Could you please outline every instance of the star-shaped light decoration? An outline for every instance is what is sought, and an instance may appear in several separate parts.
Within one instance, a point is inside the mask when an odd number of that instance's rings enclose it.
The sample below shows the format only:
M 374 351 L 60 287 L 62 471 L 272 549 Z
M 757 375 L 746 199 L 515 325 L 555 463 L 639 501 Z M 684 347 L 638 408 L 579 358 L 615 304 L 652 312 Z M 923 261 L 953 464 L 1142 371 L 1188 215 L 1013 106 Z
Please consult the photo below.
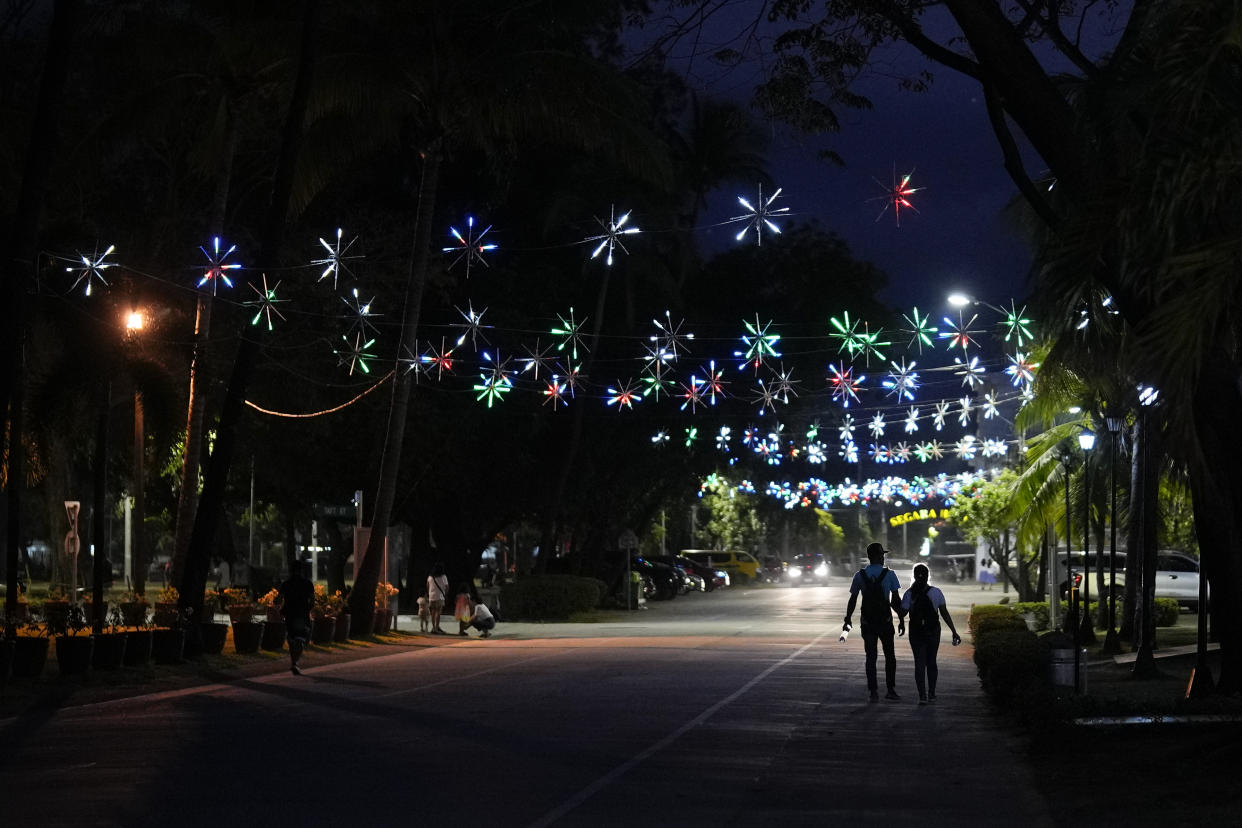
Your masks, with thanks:
M 919 410 L 919 406 L 911 406 L 907 411 L 904 428 L 905 433 L 914 433 L 918 431 Z
M 984 419 L 989 419 L 998 416 L 997 400 L 994 392 L 989 392 L 984 395 L 983 408 L 983 413 Z
M 710 360 L 708 366 L 700 369 L 705 375 L 703 382 L 704 390 L 708 397 L 710 404 L 714 406 L 718 396 L 724 399 L 726 395 L 723 387 L 729 383 L 724 378 L 723 370 L 718 370 L 714 360 Z
M 338 227 L 335 243 L 331 243 L 321 237 L 319 242 L 326 252 L 326 257 L 311 260 L 312 265 L 325 265 L 317 281 L 322 281 L 330 276 L 333 280 L 333 290 L 337 289 L 338 282 L 340 275 L 350 273 L 345 261 L 362 258 L 361 256 L 347 256 L 348 249 L 357 241 L 357 236 L 347 243 L 343 243 L 343 230 Z
M 213 252 L 209 253 L 204 247 L 200 246 L 201 250 L 207 258 L 209 263 L 198 283 L 200 288 L 207 284 L 211 284 L 213 297 L 217 294 L 218 283 L 222 281 L 227 287 L 232 288 L 233 284 L 227 275 L 230 270 L 240 269 L 242 265 L 238 263 L 231 263 L 226 260 L 236 249 L 236 245 L 232 245 L 221 254 L 220 249 L 221 245 L 219 237 L 214 237 L 213 242 Z
M 825 448 L 822 442 L 817 442 L 808 443 L 806 450 L 806 458 L 808 463 L 815 464 L 821 464 L 826 461 L 825 454 Z
M 599 245 L 595 248 L 590 258 L 595 259 L 607 248 L 606 264 L 610 267 L 613 263 L 613 251 L 617 246 L 628 255 L 628 251 L 621 240 L 621 236 L 636 234 L 642 231 L 636 227 L 625 227 L 630 215 L 629 211 L 625 212 L 618 220 L 615 215 L 615 204 L 610 207 L 610 218 L 607 222 L 596 217 L 597 222 L 604 228 L 605 233 L 587 238 L 588 242 L 599 241 Z
M 698 428 L 694 426 L 684 428 L 684 446 L 687 448 L 691 448 L 698 438 Z
M 870 443 L 868 449 L 867 454 L 875 463 L 886 463 L 890 462 L 890 455 L 888 447 L 882 444 Z
M 905 463 L 910 460 L 912 451 L 906 442 L 900 442 L 892 449 L 891 456 L 893 462 L 900 463 Z
M 545 381 L 545 387 L 542 393 L 544 397 L 543 404 L 551 404 L 554 412 L 558 405 L 566 405 L 567 402 L 564 396 L 567 389 L 566 383 L 562 381 L 560 377 L 554 374 L 549 380 Z
M 877 223 L 892 206 L 897 227 L 900 227 L 900 215 L 902 207 L 919 212 L 909 200 L 910 195 L 925 188 L 911 188 L 910 183 L 914 170 L 904 175 L 899 179 L 896 174 L 894 163 L 892 174 L 892 185 L 886 185 L 873 177 L 877 185 L 886 190 L 883 195 L 869 199 L 869 201 L 884 201 L 884 206 L 875 219 Z
M 1007 355 L 1010 365 L 1004 370 L 1011 378 L 1011 382 L 1014 387 L 1028 386 L 1033 382 L 1035 369 L 1039 368 L 1039 363 L 1034 363 L 1023 352 L 1019 351 L 1012 355 Z
M 974 408 L 971 396 L 965 396 L 959 399 L 959 412 L 958 417 L 959 425 L 965 427 L 969 425 L 970 418 Z
M 757 206 L 753 206 L 745 197 L 738 195 L 738 201 L 747 212 L 743 215 L 730 218 L 730 222 L 746 222 L 746 226 L 735 236 L 735 241 L 741 241 L 752 228 L 755 232 L 757 246 L 761 246 L 763 229 L 766 227 L 770 232 L 780 235 L 780 227 L 772 220 L 789 213 L 789 208 L 785 207 L 773 209 L 772 205 L 782 192 L 782 188 L 778 188 L 768 199 L 763 199 L 762 184 L 759 184 Z
M 936 403 L 934 409 L 933 423 L 936 431 L 941 431 L 945 426 L 947 417 L 949 413 L 949 408 L 950 402 L 943 400 Z
M 772 384 L 774 396 L 785 404 L 789 404 L 789 396 L 795 397 L 799 396 L 793 387 L 802 381 L 792 379 L 793 368 L 785 371 L 782 363 L 779 370 L 774 371 L 775 377 Z
M 879 348 L 891 345 L 891 341 L 883 339 L 883 328 L 878 329 L 874 333 L 870 331 L 869 323 L 863 321 L 864 331 L 858 335 L 859 350 L 863 354 L 866 366 L 870 368 L 870 359 L 874 357 L 881 361 L 885 361 L 885 355 Z
M 473 386 L 473 390 L 477 392 L 476 401 L 486 401 L 489 409 L 495 403 L 503 400 L 505 395 L 513 389 L 513 384 L 508 359 L 501 360 L 498 352 L 494 359 L 489 352 L 483 352 L 484 363 L 490 363 L 492 367 L 488 370 L 480 373 L 480 381 Z
M 371 322 L 371 318 L 377 315 L 372 313 L 371 306 L 375 298 L 362 302 L 357 287 L 351 290 L 352 300 L 342 297 L 341 300 L 352 312 L 346 317 L 349 321 L 347 333 L 352 333 L 356 330 L 365 336 L 371 331 L 378 335 L 378 328 Z
M 943 317 L 944 328 L 938 332 L 937 337 L 947 341 L 946 347 L 950 350 L 959 346 L 965 354 L 972 345 L 977 345 L 977 338 L 980 332 L 971 327 L 976 321 L 978 317 L 976 312 L 969 321 L 965 321 L 963 312 L 959 309 L 956 323 L 947 316 Z
M 873 417 L 868 427 L 872 435 L 877 439 L 881 437 L 885 434 L 886 424 L 883 413 L 876 413 Z
M 489 346 L 487 339 L 481 332 L 484 327 L 491 327 L 482 325 L 482 320 L 487 308 L 479 312 L 473 310 L 472 301 L 468 301 L 468 309 L 464 311 L 458 307 L 454 306 L 464 321 L 459 323 L 454 323 L 452 327 L 462 327 L 462 332 L 455 342 L 455 347 L 460 347 L 469 337 L 473 349 L 478 352 L 478 342 L 481 338 L 485 347 Z
M 576 397 L 576 392 L 581 384 L 585 388 L 586 375 L 581 372 L 581 366 L 575 366 L 571 363 L 564 378 L 571 397 Z
M 762 437 L 756 426 L 748 425 L 744 430 L 742 439 L 743 445 L 749 448 L 756 452 L 758 444 L 762 441 Z
M 982 454 L 986 457 L 994 457 L 1003 456 L 1007 453 L 1008 447 L 1006 442 L 1000 439 L 988 438 L 983 441 L 982 448 Z
M 919 386 L 919 375 L 916 369 L 917 362 L 912 362 L 907 365 L 904 358 L 899 362 L 891 361 L 892 369 L 882 384 L 888 390 L 887 395 L 896 397 L 898 402 L 905 400 L 914 401 L 915 393 Z
M 973 435 L 967 435 L 963 436 L 955 445 L 954 450 L 960 460 L 969 460 L 974 458 L 977 452 L 977 438 Z
M 671 370 L 668 362 L 661 359 L 656 359 L 648 362 L 641 379 L 644 386 L 644 395 L 649 397 L 658 402 L 661 394 L 672 395 L 672 391 L 676 386 L 675 382 L 665 376 Z
M 105 261 L 108 256 L 115 251 L 115 245 L 111 245 L 100 255 L 97 246 L 93 256 L 78 253 L 81 264 L 76 264 L 65 269 L 70 273 L 76 273 L 77 277 L 69 290 L 74 290 L 85 281 L 84 296 L 91 296 L 93 283 L 96 279 L 106 288 L 109 284 L 103 276 L 103 271 L 116 265 L 114 263 Z
M 569 348 L 572 360 L 576 361 L 580 358 L 578 350 L 581 346 L 584 353 L 588 351 L 583 339 L 581 328 L 587 318 L 577 322 L 575 316 L 575 311 L 572 306 L 569 311 L 568 319 L 558 313 L 557 317 L 560 324 L 550 329 L 553 336 L 561 337 L 561 341 L 557 344 L 557 351 L 561 352 Z
M 779 334 L 769 334 L 768 330 L 773 321 L 761 324 L 757 314 L 754 323 L 743 320 L 747 333 L 742 335 L 741 339 L 745 349 L 741 351 L 735 351 L 734 356 L 743 359 L 739 366 L 740 371 L 748 365 L 752 365 L 756 373 L 766 358 L 778 358 L 782 355 L 774 348 L 781 338 Z
M 670 437 L 666 430 L 660 430 L 653 435 L 651 439 L 652 444 L 657 447 L 662 447 L 668 444 Z
M 728 426 L 722 426 L 715 437 L 716 448 L 725 453 L 731 453 L 730 445 L 732 429 Z
M 540 348 L 540 340 L 537 338 L 534 348 L 523 346 L 526 351 L 527 355 L 519 360 L 523 365 L 521 372 L 533 371 L 534 380 L 539 380 L 539 373 L 541 369 L 548 370 L 554 359 L 551 355 L 554 347 L 550 345 L 545 348 Z
M 426 352 L 419 356 L 418 360 L 425 367 L 425 371 L 429 377 L 432 370 L 435 370 L 437 381 L 441 380 L 444 372 L 453 373 L 453 349 L 447 347 L 445 337 L 442 337 L 441 345 L 438 351 L 430 342 Z
M 836 333 L 829 333 L 830 338 L 839 340 L 838 353 L 846 351 L 851 359 L 864 347 L 859 329 L 860 321 L 851 321 L 848 310 L 840 318 L 830 317 L 830 324 Z
M 933 439 L 927 446 L 929 457 L 933 460 L 938 460 L 942 459 L 944 452 L 944 445 L 937 439 Z
M 370 350 L 375 343 L 375 339 L 365 339 L 360 331 L 355 333 L 352 342 L 347 335 L 341 335 L 346 347 L 334 350 L 340 365 L 349 365 L 349 375 L 353 375 L 356 369 L 366 373 L 371 372 L 367 361 L 376 358 Z
M 642 394 L 636 390 L 632 379 L 627 379 L 625 383 L 617 382 L 615 386 L 607 388 L 607 405 L 616 405 L 618 412 L 623 407 L 633 410 L 633 404 L 642 400 Z
M 472 264 L 476 262 L 485 267 L 490 267 L 483 254 L 497 250 L 498 245 L 491 243 L 484 244 L 482 240 L 491 229 L 490 225 L 476 236 L 474 234 L 474 220 L 473 216 L 466 216 L 466 223 L 467 229 L 464 235 L 454 227 L 450 227 L 450 235 L 457 243 L 441 249 L 444 254 L 456 254 L 447 269 L 451 269 L 463 261 L 465 262 L 465 277 L 469 278 Z
M 1009 342 L 1011 338 L 1016 340 L 1016 348 L 1023 348 L 1024 340 L 1033 340 L 1033 335 L 1030 327 L 1034 322 L 1025 316 L 1026 312 L 1026 306 L 1019 310 L 1011 299 L 1010 308 L 1006 313 L 1004 342 Z
M 858 394 L 866 377 L 854 375 L 852 366 L 846 367 L 841 363 L 830 365 L 828 378 L 832 391 L 832 400 L 841 402 L 843 408 L 848 408 L 851 401 L 859 402 Z
M 245 302 L 244 304 L 250 306 L 257 306 L 258 310 L 251 321 L 251 326 L 257 326 L 260 320 L 266 317 L 267 327 L 270 332 L 274 329 L 272 317 L 273 314 L 285 322 L 285 317 L 273 306 L 278 302 L 283 301 L 276 298 L 276 290 L 281 285 L 280 281 L 270 288 L 268 287 L 265 272 L 262 276 L 262 291 L 250 282 L 249 287 L 258 294 L 259 299 Z
M 652 323 L 657 329 L 658 333 L 649 337 L 650 341 L 655 344 L 657 350 L 665 354 L 670 361 L 676 362 L 679 356 L 689 352 L 688 342 L 693 340 L 695 335 L 689 332 L 683 333 L 682 329 L 685 323 L 684 318 L 672 323 L 670 311 L 666 309 L 664 323 L 653 318 Z
M 958 366 L 953 373 L 957 376 L 962 377 L 962 385 L 973 390 L 983 384 L 986 372 L 986 368 L 979 361 L 978 356 L 972 356 L 968 361 L 954 356 L 954 363 Z
M 859 454 L 857 446 L 852 439 L 847 441 L 843 441 L 838 452 L 839 456 L 847 463 L 855 463 L 859 462 Z
M 921 315 L 918 308 L 914 307 L 911 315 L 902 315 L 909 327 L 904 331 L 912 335 L 908 348 L 917 346 L 920 356 L 924 346 L 932 348 L 934 339 L 938 333 L 938 328 L 930 325 L 930 315 Z
M 685 400 L 679 408 L 684 411 L 688 405 L 694 414 L 697 410 L 697 405 L 704 403 L 705 382 L 692 375 L 689 379 L 689 384 L 682 383 L 683 392 L 678 395 Z
M 930 455 L 930 443 L 917 443 L 913 450 L 914 455 L 922 462 L 928 462 Z
M 767 409 L 775 411 L 775 406 L 776 396 L 775 387 L 766 385 L 761 377 L 757 381 L 757 388 L 750 402 L 758 404 L 758 414 L 763 415 Z

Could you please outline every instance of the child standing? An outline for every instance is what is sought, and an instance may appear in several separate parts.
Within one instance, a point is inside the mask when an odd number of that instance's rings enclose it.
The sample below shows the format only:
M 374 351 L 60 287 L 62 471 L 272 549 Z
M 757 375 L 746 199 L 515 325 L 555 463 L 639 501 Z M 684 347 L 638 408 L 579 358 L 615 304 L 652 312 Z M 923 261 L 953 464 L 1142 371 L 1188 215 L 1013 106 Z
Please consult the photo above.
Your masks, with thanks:
M 427 596 L 419 596 L 417 600 L 419 622 L 420 628 L 420 632 L 428 632 L 430 625 L 430 614 Z

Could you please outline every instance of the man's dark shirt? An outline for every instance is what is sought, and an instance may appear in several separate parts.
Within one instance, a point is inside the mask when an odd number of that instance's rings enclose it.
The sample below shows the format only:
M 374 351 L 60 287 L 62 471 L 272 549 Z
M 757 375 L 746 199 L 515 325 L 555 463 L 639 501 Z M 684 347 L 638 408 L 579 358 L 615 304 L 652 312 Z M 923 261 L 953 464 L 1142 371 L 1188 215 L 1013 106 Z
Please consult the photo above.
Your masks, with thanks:
M 286 619 L 308 619 L 314 599 L 314 587 L 311 581 L 305 578 L 295 577 L 287 580 L 280 586 L 280 593 L 283 599 L 282 613 Z

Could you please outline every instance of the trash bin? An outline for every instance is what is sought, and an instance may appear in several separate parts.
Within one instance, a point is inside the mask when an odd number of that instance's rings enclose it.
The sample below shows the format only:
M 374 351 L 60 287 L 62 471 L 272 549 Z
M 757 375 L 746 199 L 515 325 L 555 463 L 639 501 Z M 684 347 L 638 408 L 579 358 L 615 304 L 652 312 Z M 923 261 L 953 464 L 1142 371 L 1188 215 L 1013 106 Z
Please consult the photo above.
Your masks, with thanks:
M 1051 682 L 1056 687 L 1074 687 L 1075 660 L 1073 649 L 1052 649 L 1050 661 Z M 1079 681 L 1077 692 L 1085 693 L 1087 688 L 1086 650 L 1084 647 L 1080 652 Z

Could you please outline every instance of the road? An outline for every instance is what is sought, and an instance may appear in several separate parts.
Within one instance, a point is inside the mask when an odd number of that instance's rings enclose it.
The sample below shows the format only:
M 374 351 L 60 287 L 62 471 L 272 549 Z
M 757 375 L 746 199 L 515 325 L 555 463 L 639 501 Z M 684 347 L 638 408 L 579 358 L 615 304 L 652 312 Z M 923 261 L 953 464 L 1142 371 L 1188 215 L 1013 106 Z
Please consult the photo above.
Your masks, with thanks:
M 1052 825 L 1021 755 L 1021 744 L 982 700 L 967 647 L 942 646 L 939 701 L 917 706 L 908 647 L 899 639 L 901 702 L 867 703 L 861 639 L 837 642 L 847 589 L 840 581 L 824 588 L 736 588 L 658 603 L 615 624 L 501 624 L 492 640 L 427 637 L 428 645 L 356 662 L 317 666 L 310 654 L 305 675 L 277 674 L 33 714 L 0 722 L 0 810 L 5 825 L 143 826 L 226 825 L 372 826 L 457 823 L 482 826 L 959 825 Z M 977 588 L 947 589 L 959 628 Z

